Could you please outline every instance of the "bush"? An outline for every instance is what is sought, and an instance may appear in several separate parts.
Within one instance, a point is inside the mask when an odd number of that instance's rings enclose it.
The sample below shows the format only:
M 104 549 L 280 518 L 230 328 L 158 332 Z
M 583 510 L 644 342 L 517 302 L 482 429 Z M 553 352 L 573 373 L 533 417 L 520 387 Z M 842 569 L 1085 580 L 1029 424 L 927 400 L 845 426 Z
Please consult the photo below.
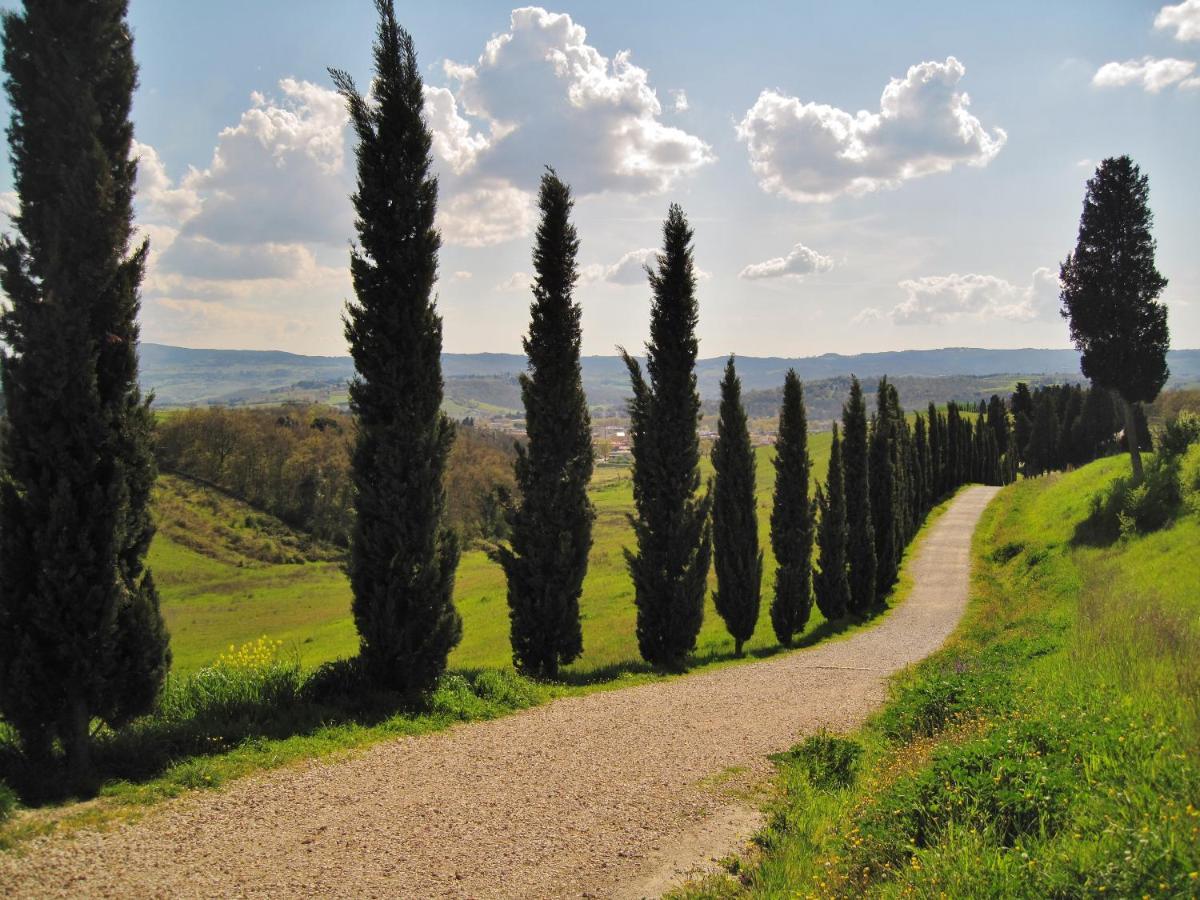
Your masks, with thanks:
M 1191 445 L 1200 442 L 1200 415 L 1189 410 L 1184 410 L 1168 420 L 1159 438 L 1159 449 L 1162 456 L 1174 458 L 1183 456 Z
M 2 781 L 0 781 L 0 823 L 4 822 L 10 817 L 16 806 L 17 802 L 17 795 Z
M 1092 497 L 1090 514 L 1083 526 L 1100 539 L 1109 541 L 1138 534 L 1146 534 L 1162 528 L 1174 518 L 1182 503 L 1179 459 L 1161 454 L 1147 465 L 1142 483 L 1135 487 L 1129 477 L 1116 478 L 1108 488 Z
M 795 765 L 803 772 L 812 786 L 824 790 L 841 790 L 853 785 L 859 758 L 863 751 L 861 745 L 853 740 L 824 732 L 809 737 L 786 753 L 777 755 L 774 759 L 778 762 Z

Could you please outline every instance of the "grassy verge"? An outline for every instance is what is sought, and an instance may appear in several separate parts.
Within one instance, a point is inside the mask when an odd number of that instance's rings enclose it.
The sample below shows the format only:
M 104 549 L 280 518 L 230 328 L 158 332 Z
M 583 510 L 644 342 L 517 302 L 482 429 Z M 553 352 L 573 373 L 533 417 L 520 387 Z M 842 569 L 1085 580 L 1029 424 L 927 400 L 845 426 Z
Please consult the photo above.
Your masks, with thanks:
M 890 704 L 851 738 L 823 736 L 779 757 L 779 792 L 753 861 L 729 861 L 730 872 L 681 890 L 679 897 L 971 897 L 1198 896 L 1200 889 L 1200 681 L 1195 665 L 1200 646 L 1200 516 L 1186 512 L 1161 531 L 1102 544 L 1085 539 L 1090 498 L 1127 470 L 1128 460 L 1114 457 L 1065 475 L 1022 482 L 1005 490 L 988 509 L 975 536 L 972 602 L 963 625 L 944 649 L 897 680 Z
M 393 737 L 430 733 L 460 722 L 490 719 L 556 699 L 681 677 L 630 663 L 556 683 L 535 682 L 506 669 L 455 670 L 445 676 L 432 696 L 416 707 L 390 695 L 367 695 L 348 705 L 344 697 L 329 698 L 322 673 L 309 673 L 281 642 L 263 638 L 220 655 L 213 664 L 183 677 L 172 677 L 158 712 L 119 733 L 99 734 L 95 751 L 104 782 L 97 799 L 82 803 L 55 795 L 57 783 L 43 783 L 41 773 L 22 771 L 20 758 L 0 730 L 0 772 L 20 783 L 25 796 L 43 796 L 42 807 L 22 812 L 6 823 L 0 814 L 0 850 L 17 848 L 30 837 L 135 818 L 155 803 L 195 790 L 210 790 L 245 775 L 354 751 Z M 845 638 L 879 623 L 886 613 L 866 621 L 817 622 L 797 643 L 796 649 Z M 759 660 L 787 651 L 776 646 L 761 646 L 739 659 L 729 651 L 697 653 L 691 674 Z M 932 511 L 910 548 L 914 552 L 951 501 L 947 501 Z M 893 609 L 908 596 L 912 580 L 904 570 L 890 600 Z

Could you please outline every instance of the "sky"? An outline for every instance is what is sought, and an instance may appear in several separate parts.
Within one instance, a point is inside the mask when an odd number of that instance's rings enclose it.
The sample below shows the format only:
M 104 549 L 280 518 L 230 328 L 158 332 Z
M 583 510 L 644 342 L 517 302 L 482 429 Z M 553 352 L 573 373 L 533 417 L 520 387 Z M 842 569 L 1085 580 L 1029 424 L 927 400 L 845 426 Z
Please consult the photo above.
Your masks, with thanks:
M 418 48 L 440 189 L 438 222 L 443 238 L 437 292 L 448 352 L 519 352 L 528 316 L 535 192 L 544 166 L 551 165 L 575 190 L 585 354 L 641 347 L 647 334 L 650 296 L 643 265 L 652 261 L 669 203 L 680 203 L 694 228 L 702 355 L 800 356 L 954 346 L 1067 347 L 1070 335 L 1058 312 L 1057 266 L 1074 247 L 1086 181 L 1102 158 L 1129 153 L 1148 176 L 1173 347 L 1200 347 L 1200 2 L 821 3 L 580 2 L 522 8 L 491 2 L 397 2 L 397 14 Z M 273 349 L 328 356 L 347 352 L 340 319 L 348 299 L 355 142 L 326 68 L 342 68 L 369 87 L 376 14 L 370 0 L 130 0 L 130 18 L 141 71 L 135 103 L 138 226 L 151 241 L 151 264 L 143 289 L 142 340 L 192 347 Z M 0 207 L 13 208 L 11 172 L 0 171 Z

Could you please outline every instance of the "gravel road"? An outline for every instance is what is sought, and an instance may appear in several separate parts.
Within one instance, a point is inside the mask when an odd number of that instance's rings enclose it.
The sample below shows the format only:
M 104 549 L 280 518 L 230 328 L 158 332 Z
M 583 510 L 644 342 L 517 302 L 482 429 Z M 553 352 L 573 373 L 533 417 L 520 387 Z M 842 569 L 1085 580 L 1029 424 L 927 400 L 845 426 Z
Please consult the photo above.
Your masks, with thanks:
M 766 754 L 785 749 L 816 729 L 850 730 L 885 699 L 887 676 L 935 651 L 957 625 L 967 599 L 973 526 L 997 489 L 977 486 L 963 491 L 926 537 L 913 569 L 915 587 L 908 599 L 876 626 L 850 637 L 772 659 L 648 685 L 561 700 L 495 721 L 458 726 L 448 731 L 380 744 L 347 760 L 310 763 L 236 782 L 220 792 L 196 794 L 165 804 L 135 823 L 108 830 L 33 840 L 18 854 L 0 852 L 0 895 L 11 897 L 271 897 L 300 896 L 452 898 L 609 897 L 628 894 L 632 885 L 652 882 L 654 864 L 700 825 L 729 811 L 712 780 L 738 766 L 740 779 L 769 771 Z

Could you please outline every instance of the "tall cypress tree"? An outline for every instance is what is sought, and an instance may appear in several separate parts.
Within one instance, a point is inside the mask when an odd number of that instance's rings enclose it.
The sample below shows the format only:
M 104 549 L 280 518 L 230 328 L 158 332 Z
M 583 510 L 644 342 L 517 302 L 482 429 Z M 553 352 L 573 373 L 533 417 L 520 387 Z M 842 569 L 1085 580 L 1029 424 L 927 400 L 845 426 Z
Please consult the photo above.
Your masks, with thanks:
M 550 168 L 542 179 L 539 197 L 541 216 L 533 257 L 535 273 L 529 335 L 523 340 L 530 372 L 521 376 L 522 397 L 526 413 L 528 448 L 518 443 L 514 474 L 522 496 L 510 513 L 511 547 L 500 546 L 495 552 L 507 576 L 513 655 L 518 670 L 554 678 L 560 667 L 577 659 L 583 650 L 579 603 L 590 550 L 594 509 L 586 491 L 593 469 L 590 421 L 581 375 L 581 309 L 571 296 L 578 276 L 576 263 L 579 241 L 570 217 L 573 204 L 569 187 Z
M 935 404 L 931 401 L 928 407 L 929 477 L 928 481 L 929 489 L 929 504 L 931 508 L 944 494 L 944 431 L 942 418 Z
M 8 134 L 20 212 L 13 218 L 19 236 L 0 240 L 0 283 L 11 302 L 0 323 L 7 350 L 0 364 L 8 419 L 3 434 L 3 480 L 0 489 L 0 713 L 19 733 L 30 756 L 45 756 L 55 735 L 63 742 L 75 787 L 86 787 L 90 780 L 89 733 L 94 717 L 116 727 L 152 707 L 171 659 L 154 583 L 143 562 L 154 530 L 148 506 L 155 475 L 151 446 L 152 415 L 138 388 L 137 317 L 148 243 L 131 249 L 136 162 L 129 160 L 133 131 L 129 116 L 137 75 L 125 0 L 45 0 L 4 15 L 4 60 L 12 117 Z
M 914 429 L 914 445 L 916 488 L 915 493 L 916 501 L 915 520 L 917 530 L 931 507 L 929 435 L 926 426 L 926 419 L 918 413 L 915 418 Z
M 819 516 L 817 528 L 818 556 L 817 568 L 813 576 L 815 601 L 825 619 L 831 621 L 842 618 L 850 610 L 851 594 L 848 566 L 848 529 L 846 511 L 842 457 L 842 444 L 839 438 L 837 424 L 833 425 L 831 452 L 825 490 L 818 488 L 816 500 Z
M 352 462 L 356 517 L 348 566 L 364 671 L 376 685 L 405 692 L 427 690 L 444 670 L 448 654 L 461 639 L 461 619 L 451 600 L 460 546 L 445 521 L 444 469 L 454 436 L 453 424 L 441 411 L 443 388 L 441 371 L 442 323 L 432 296 L 441 237 L 434 225 L 438 185 L 431 171 L 431 135 L 423 117 L 423 88 L 412 38 L 397 22 L 392 0 L 376 0 L 380 18 L 374 50 L 375 75 L 370 100 L 361 95 L 347 72 L 329 71 L 345 101 L 357 136 L 357 190 L 353 197 L 359 243 L 351 252 L 351 274 L 357 301 L 347 305 L 345 331 L 357 372 L 348 392 L 359 429 Z
M 713 603 L 735 642 L 735 655 L 743 655 L 743 645 L 752 636 L 759 615 L 763 555 L 759 548 L 755 490 L 756 459 L 750 439 L 746 414 L 741 399 L 741 386 L 732 355 L 728 360 L 722 381 L 718 433 L 711 456 L 715 474 L 713 486 L 713 548 L 718 587 Z
M 790 369 L 785 378 L 774 464 L 776 473 L 771 520 L 771 543 L 777 563 L 774 598 L 770 610 L 773 629 L 781 644 L 789 647 L 794 636 L 802 632 L 810 616 L 812 597 L 813 506 L 809 494 L 811 463 L 807 446 L 807 420 L 802 385 L 794 370 Z
M 1152 235 L 1153 215 L 1149 207 L 1148 179 L 1127 155 L 1103 160 L 1087 185 L 1076 248 L 1060 267 L 1062 314 L 1069 321 L 1072 340 L 1081 352 L 1081 372 L 1095 384 L 1114 390 L 1120 398 L 1127 435 L 1137 434 L 1135 405 L 1154 400 L 1168 378 L 1166 355 L 1170 346 L 1166 307 L 1157 300 L 1168 281 L 1155 268 L 1156 243 Z M 1128 442 L 1134 482 L 1143 479 L 1138 440 Z
M 876 599 L 876 555 L 874 530 L 870 499 L 870 474 L 867 417 L 861 385 L 856 377 L 852 377 L 850 396 L 843 408 L 843 457 L 848 546 L 847 555 L 851 596 L 850 611 L 862 615 L 869 611 Z
M 637 551 L 624 550 L 634 585 L 639 649 L 644 659 L 656 665 L 682 669 L 694 647 L 703 619 L 706 583 L 711 557 L 710 494 L 700 496 L 699 437 L 700 400 L 696 385 L 695 363 L 698 350 L 696 280 L 692 246 L 693 233 L 679 205 L 672 205 L 663 228 L 663 248 L 649 277 L 653 298 L 647 357 L 648 382 L 637 360 L 621 349 L 631 380 L 633 396 L 630 402 L 631 448 L 634 460 L 633 486 L 636 515 L 630 517 L 637 542 Z
M 869 484 L 870 508 L 875 544 L 876 574 L 876 600 L 881 601 L 888 593 L 898 574 L 900 557 L 903 551 L 903 537 L 899 504 L 897 453 L 898 432 L 894 414 L 892 394 L 894 390 L 885 377 L 880 381 L 877 397 L 877 408 L 869 438 Z

